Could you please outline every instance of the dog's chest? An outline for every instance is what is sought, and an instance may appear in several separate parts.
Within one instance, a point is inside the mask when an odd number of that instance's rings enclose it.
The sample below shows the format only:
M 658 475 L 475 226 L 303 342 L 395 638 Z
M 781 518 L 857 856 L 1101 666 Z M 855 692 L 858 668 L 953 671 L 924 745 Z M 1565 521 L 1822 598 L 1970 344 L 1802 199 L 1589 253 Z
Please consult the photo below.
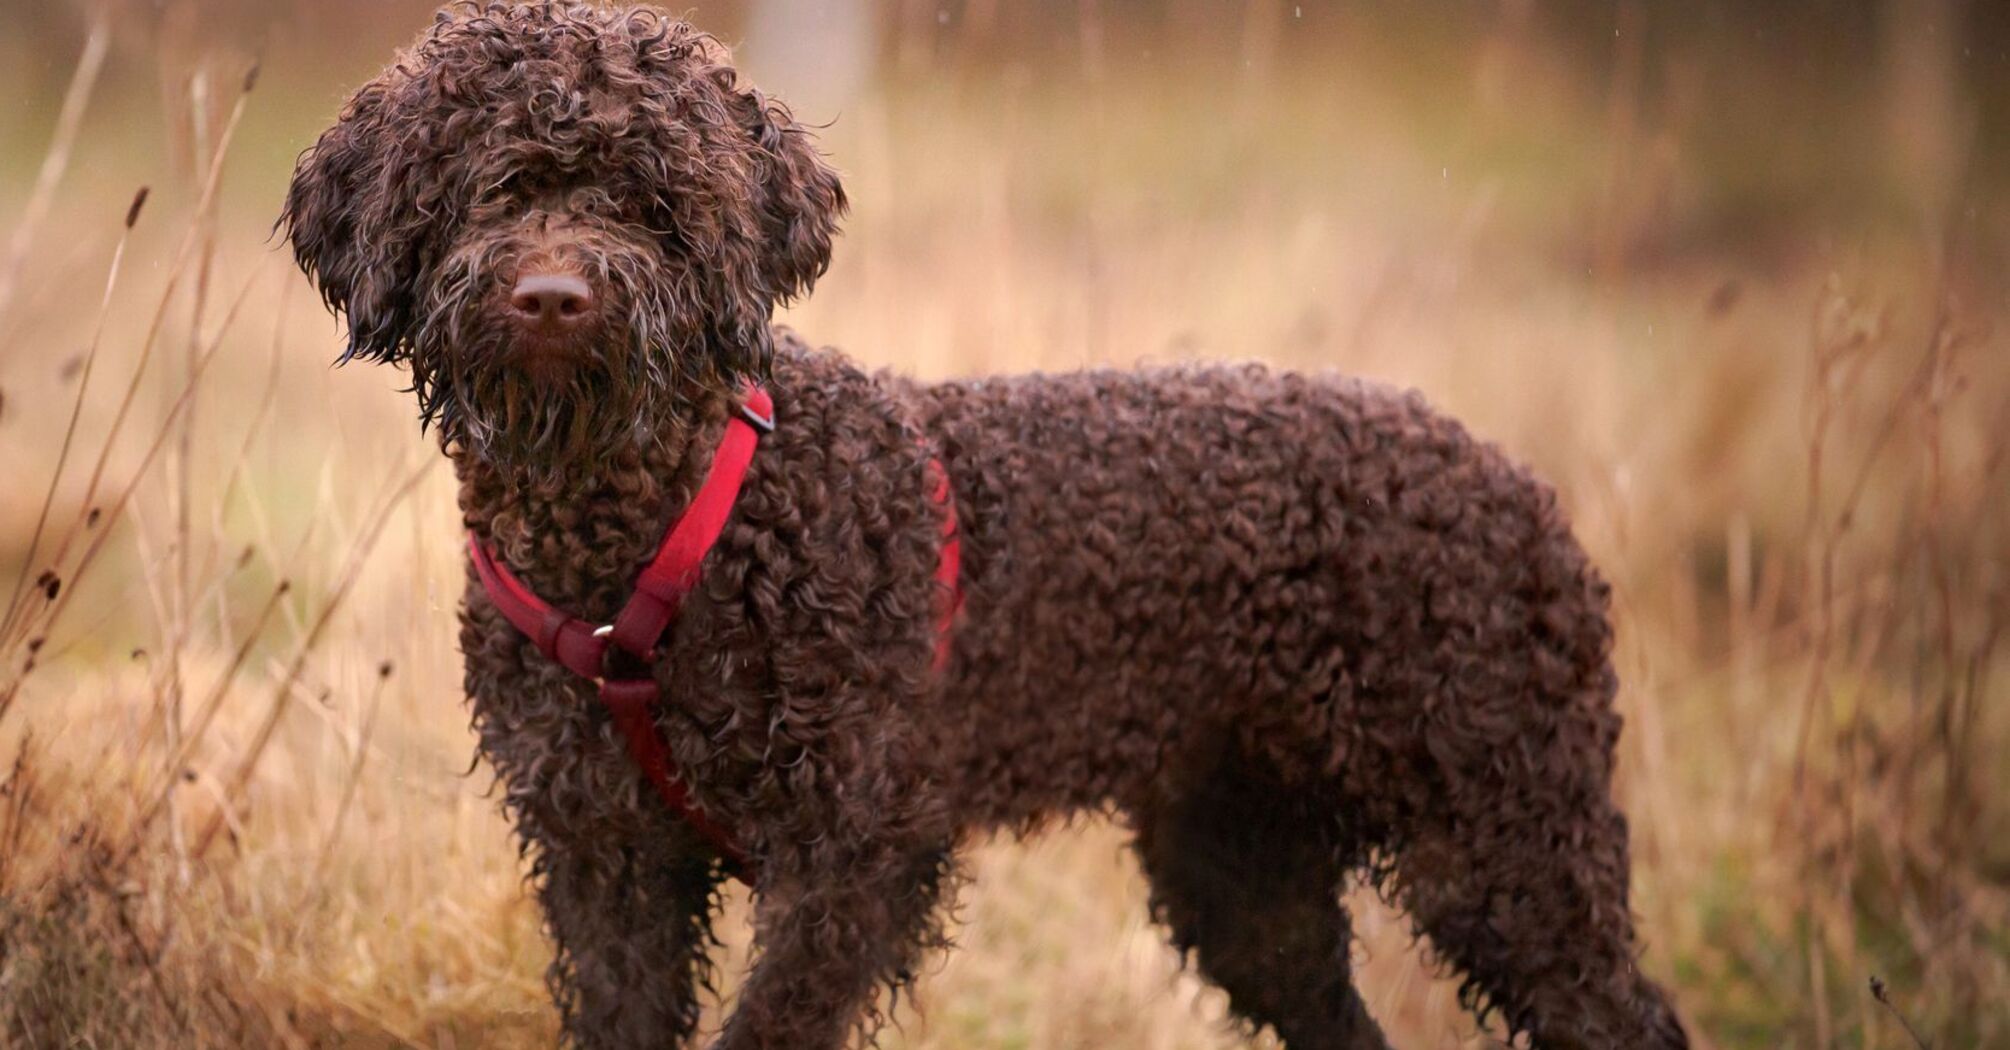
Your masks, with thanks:
M 461 616 L 466 686 L 482 751 L 502 776 L 512 808 L 569 824 L 590 824 L 607 817 L 631 818 L 637 792 L 633 763 L 601 705 L 594 681 L 546 657 L 524 627 L 507 619 L 472 570 Z M 546 498 L 526 492 L 478 465 L 462 464 L 462 512 L 473 539 L 539 600 L 560 614 L 595 624 L 609 624 L 633 591 L 636 575 L 654 554 L 673 504 L 689 486 L 678 458 L 635 453 L 608 464 L 592 482 Z M 615 674 L 648 675 L 649 667 L 608 667 Z

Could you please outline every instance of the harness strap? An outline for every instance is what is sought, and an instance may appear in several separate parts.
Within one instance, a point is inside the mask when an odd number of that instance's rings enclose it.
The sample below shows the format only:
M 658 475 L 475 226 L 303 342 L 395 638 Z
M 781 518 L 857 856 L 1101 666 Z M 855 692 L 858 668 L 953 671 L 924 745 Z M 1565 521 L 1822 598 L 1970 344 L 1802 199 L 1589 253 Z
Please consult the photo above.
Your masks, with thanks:
M 960 583 L 960 534 L 949 474 L 938 459 L 931 459 L 929 469 L 935 480 L 932 498 L 943 510 L 942 539 L 935 581 L 943 593 L 936 623 L 936 640 L 933 665 L 938 674 L 945 669 L 952 654 L 952 627 L 963 606 L 963 595 Z
M 506 618 L 532 641 L 544 656 L 585 678 L 601 678 L 607 644 L 605 638 L 596 636 L 594 626 L 584 621 L 573 618 L 543 602 L 492 556 L 486 547 L 470 532 L 469 541 L 470 556 L 478 577 L 491 601 Z
M 697 585 L 702 560 L 717 539 L 733 507 L 761 434 L 772 430 L 773 401 L 761 387 L 749 387 L 739 415 L 729 420 L 724 438 L 693 501 L 665 537 L 654 559 L 640 574 L 633 593 L 612 624 L 611 641 L 639 659 L 649 659 L 685 596 Z
M 718 539 L 736 501 L 761 434 L 773 431 L 774 405 L 768 392 L 750 385 L 690 506 L 670 529 L 612 625 L 599 627 L 571 616 L 543 601 L 503 565 L 471 531 L 469 538 L 470 557 L 480 583 L 496 608 L 548 658 L 594 683 L 631 756 L 667 806 L 716 848 L 733 876 L 747 882 L 748 861 L 731 832 L 704 813 L 675 767 L 652 715 L 661 693 L 653 677 L 610 678 L 605 671 L 609 649 L 616 646 L 645 664 L 652 660 L 663 634 L 699 580 L 703 559 Z M 945 591 L 938 616 L 934 665 L 939 672 L 949 660 L 951 623 L 963 605 L 960 584 L 960 541 L 949 477 L 938 460 L 930 460 L 935 483 L 933 497 L 944 509 L 943 539 L 935 581 Z
M 661 695 L 653 679 L 602 680 L 598 695 L 627 744 L 629 753 L 669 809 L 711 844 L 726 861 L 729 872 L 742 882 L 749 882 L 747 858 L 732 833 L 710 817 L 690 796 L 688 785 L 672 764 L 668 750 L 653 719 L 653 709 Z

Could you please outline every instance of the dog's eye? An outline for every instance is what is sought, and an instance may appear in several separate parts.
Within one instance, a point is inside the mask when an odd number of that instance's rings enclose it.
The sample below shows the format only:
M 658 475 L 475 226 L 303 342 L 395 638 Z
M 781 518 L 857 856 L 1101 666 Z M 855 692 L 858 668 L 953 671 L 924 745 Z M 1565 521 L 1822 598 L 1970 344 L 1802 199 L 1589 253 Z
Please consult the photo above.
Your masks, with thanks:
M 671 231 L 675 225 L 674 218 L 675 212 L 673 202 L 664 196 L 656 195 L 635 206 L 633 220 L 659 234 Z

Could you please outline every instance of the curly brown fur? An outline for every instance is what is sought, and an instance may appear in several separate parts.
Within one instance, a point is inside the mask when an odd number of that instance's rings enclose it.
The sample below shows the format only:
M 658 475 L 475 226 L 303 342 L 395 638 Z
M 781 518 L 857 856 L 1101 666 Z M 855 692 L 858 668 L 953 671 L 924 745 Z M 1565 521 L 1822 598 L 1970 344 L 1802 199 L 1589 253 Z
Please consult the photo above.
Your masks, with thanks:
M 958 845 L 995 827 L 1024 831 L 1071 812 L 1115 809 L 1133 826 L 1157 917 L 1248 1024 L 1273 1027 L 1293 1049 L 1385 1045 L 1350 982 L 1343 883 L 1364 873 L 1401 905 L 1465 982 L 1465 998 L 1544 1047 L 1686 1046 L 1667 999 L 1635 969 L 1625 824 L 1609 796 L 1616 735 L 1606 593 L 1545 487 L 1411 394 L 1247 366 L 974 380 L 929 386 L 863 371 L 768 324 L 773 304 L 806 291 L 826 266 L 844 195 L 789 114 L 742 85 L 711 38 L 653 11 L 554 3 L 453 7 L 302 156 L 283 219 L 301 264 L 351 325 L 351 355 L 407 365 L 422 413 L 458 466 L 465 523 L 541 596 L 579 616 L 605 623 L 698 483 L 743 378 L 764 380 L 778 404 L 733 513 L 655 663 L 659 731 L 703 808 L 735 833 L 755 866 L 756 961 L 717 1047 L 831 1048 L 877 1029 L 876 990 L 907 985 L 922 954 L 939 944 Z M 557 950 L 549 978 L 569 1041 L 590 1047 L 688 1043 L 702 988 L 722 862 L 650 792 L 589 684 L 544 658 L 470 581 L 461 637 L 480 748 L 500 774 Z M 930 456 L 947 466 L 961 531 L 965 604 L 946 671 L 931 669 L 943 511 L 930 497 Z M 522 290 L 547 273 L 584 283 L 593 308 L 559 326 Z

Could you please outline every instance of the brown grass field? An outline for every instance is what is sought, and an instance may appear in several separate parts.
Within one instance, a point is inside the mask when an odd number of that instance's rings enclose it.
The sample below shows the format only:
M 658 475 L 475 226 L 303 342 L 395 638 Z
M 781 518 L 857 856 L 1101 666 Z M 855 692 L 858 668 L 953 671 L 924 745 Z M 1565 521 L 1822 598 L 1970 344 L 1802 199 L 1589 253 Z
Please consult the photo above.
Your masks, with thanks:
M 1412 384 L 1554 481 L 1617 593 L 1624 714 L 1620 793 L 1632 821 L 1646 967 L 1673 987 L 1702 1047 L 2010 1047 L 2010 354 L 2010 194 L 1997 148 L 2009 68 L 1928 15 L 1960 4 L 1885 5 L 1869 43 L 1780 9 L 1769 23 L 1666 24 L 1639 5 L 1563 5 L 1593 21 L 1573 28 L 1536 4 L 1137 5 L 1048 0 L 1025 10 L 973 2 L 871 6 L 860 40 L 788 3 L 705 5 L 695 12 L 822 132 L 856 204 L 833 271 L 788 322 L 866 362 L 928 376 L 1201 358 L 1251 358 Z M 331 367 L 340 333 L 268 232 L 294 156 L 427 14 L 419 2 L 46 5 L 1 1 L 0 236 L 0 1047 L 542 1046 L 556 1034 L 540 980 L 548 950 L 461 705 L 454 619 L 462 576 L 452 480 L 390 371 Z M 955 953 L 933 965 L 887 1048 L 1200 1048 L 1258 1046 L 1224 1027 L 1222 996 L 1182 972 L 1152 926 L 1119 833 L 1094 821 L 974 853 Z M 1360 893 L 1365 1000 L 1401 1047 L 1489 1046 L 1400 919 Z M 744 955 L 740 900 L 720 928 Z

